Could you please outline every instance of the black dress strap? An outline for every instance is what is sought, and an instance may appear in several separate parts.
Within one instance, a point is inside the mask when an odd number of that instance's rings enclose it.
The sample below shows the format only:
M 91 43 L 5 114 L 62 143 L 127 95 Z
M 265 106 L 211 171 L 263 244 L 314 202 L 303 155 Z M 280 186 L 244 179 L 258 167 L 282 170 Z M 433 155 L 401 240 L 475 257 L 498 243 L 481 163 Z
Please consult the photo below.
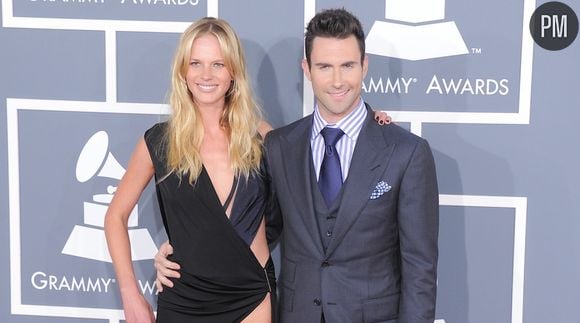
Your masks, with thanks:
M 238 180 L 238 176 L 234 176 L 232 187 L 228 196 L 226 200 L 223 205 L 224 210 L 227 210 L 237 189 Z

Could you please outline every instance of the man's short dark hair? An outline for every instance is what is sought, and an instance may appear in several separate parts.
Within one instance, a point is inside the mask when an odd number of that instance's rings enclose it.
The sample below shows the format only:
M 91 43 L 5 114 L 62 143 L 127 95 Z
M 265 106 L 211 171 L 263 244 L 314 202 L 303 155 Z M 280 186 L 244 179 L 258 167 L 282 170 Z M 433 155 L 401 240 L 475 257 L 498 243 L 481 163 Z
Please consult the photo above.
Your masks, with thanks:
M 311 61 L 312 45 L 315 37 L 320 37 L 345 39 L 353 35 L 357 40 L 361 54 L 361 63 L 364 59 L 365 53 L 365 38 L 362 26 L 358 18 L 343 8 L 339 9 L 327 9 L 317 14 L 311 19 L 306 28 L 305 39 L 305 52 L 308 65 L 310 68 Z

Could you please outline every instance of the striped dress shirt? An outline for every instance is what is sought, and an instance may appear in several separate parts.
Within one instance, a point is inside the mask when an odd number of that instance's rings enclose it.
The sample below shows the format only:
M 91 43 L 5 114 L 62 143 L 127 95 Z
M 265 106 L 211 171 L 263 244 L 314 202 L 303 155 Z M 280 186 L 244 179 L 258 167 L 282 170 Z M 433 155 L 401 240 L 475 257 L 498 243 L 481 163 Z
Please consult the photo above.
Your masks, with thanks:
M 357 107 L 349 114 L 335 124 L 328 124 L 321 116 L 317 105 L 315 106 L 313 116 L 313 124 L 311 136 L 311 147 L 315 172 L 318 181 L 321 166 L 324 154 L 325 146 L 324 139 L 320 131 L 325 127 L 339 128 L 346 134 L 342 136 L 336 144 L 336 151 L 338 152 L 341 165 L 343 183 L 346 180 L 356 143 L 365 119 L 367 115 L 367 110 L 361 97 Z

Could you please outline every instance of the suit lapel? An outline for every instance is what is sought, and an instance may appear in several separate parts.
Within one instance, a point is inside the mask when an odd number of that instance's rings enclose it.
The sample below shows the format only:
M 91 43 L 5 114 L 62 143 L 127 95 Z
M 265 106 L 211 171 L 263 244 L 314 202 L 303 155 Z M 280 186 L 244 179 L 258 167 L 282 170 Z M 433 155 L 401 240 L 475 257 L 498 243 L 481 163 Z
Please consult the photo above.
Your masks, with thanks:
M 318 229 L 318 225 L 316 221 L 311 180 L 312 173 L 311 171 L 312 157 L 310 143 L 312 124 L 312 115 L 303 119 L 300 125 L 297 127 L 284 138 L 286 142 L 282 143 L 287 152 L 283 162 L 285 166 L 285 179 L 289 182 L 288 187 L 292 188 L 289 193 L 291 194 L 296 208 L 306 228 L 308 235 L 320 253 L 324 253 L 321 238 Z
M 332 238 L 327 249 L 327 256 L 329 256 L 336 248 L 346 233 L 360 214 L 361 210 L 369 200 L 372 191 L 387 167 L 390 157 L 394 149 L 395 144 L 388 144 L 379 125 L 374 120 L 374 115 L 372 110 L 368 109 L 368 114 L 356 144 L 347 179 L 344 184 L 342 195 Z

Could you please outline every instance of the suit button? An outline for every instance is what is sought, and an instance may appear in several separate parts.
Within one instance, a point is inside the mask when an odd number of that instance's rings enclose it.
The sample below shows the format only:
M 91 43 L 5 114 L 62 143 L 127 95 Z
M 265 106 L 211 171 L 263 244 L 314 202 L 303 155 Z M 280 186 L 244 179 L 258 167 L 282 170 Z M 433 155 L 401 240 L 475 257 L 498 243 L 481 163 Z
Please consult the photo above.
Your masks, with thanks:
M 320 306 L 321 304 L 321 300 L 319 298 L 315 298 L 313 302 L 315 304 L 313 305 Z
M 328 230 L 326 233 L 327 238 L 328 237 L 331 237 L 332 235 L 332 231 Z
M 323 267 L 327 267 L 331 264 L 329 262 L 325 260 L 325 261 L 322 262 L 321 266 Z

